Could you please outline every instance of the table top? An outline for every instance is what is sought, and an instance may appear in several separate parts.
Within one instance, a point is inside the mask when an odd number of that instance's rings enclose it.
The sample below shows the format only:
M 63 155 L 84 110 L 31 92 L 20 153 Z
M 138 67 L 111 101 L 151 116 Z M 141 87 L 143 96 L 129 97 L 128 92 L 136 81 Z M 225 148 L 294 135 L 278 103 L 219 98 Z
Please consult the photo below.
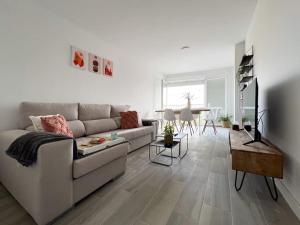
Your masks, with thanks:
M 230 133 L 231 151 L 238 151 L 266 154 L 274 155 L 278 155 L 281 156 L 282 154 L 280 151 L 273 146 L 271 145 L 268 146 L 258 142 L 247 145 L 245 145 L 243 144 L 251 140 L 251 138 L 247 135 L 245 131 L 235 131 L 231 130 Z
M 164 140 L 160 140 L 153 142 L 149 145 L 152 146 L 162 147 L 169 148 L 173 148 L 179 144 L 181 142 L 177 141 L 173 141 L 173 145 L 170 147 L 166 147 L 164 143 Z
M 179 139 L 180 140 L 187 136 L 189 134 L 180 132 L 179 133 L 175 133 L 173 136 L 173 139 Z M 160 133 L 162 134 L 158 134 L 157 137 L 164 137 L 164 133 Z
M 126 139 L 123 137 L 119 137 L 114 140 L 109 140 L 102 143 L 96 144 L 90 144 L 92 143 L 88 142 L 94 138 L 85 138 L 77 143 L 77 149 L 79 154 L 84 155 L 90 154 L 95 152 L 100 151 L 113 146 L 121 144 L 126 142 Z
M 200 108 L 191 108 L 192 113 L 194 114 L 198 114 L 203 111 L 210 111 L 210 109 L 208 108 L 202 107 Z M 182 109 L 173 109 L 173 110 L 175 114 L 179 114 L 180 113 Z M 164 109 L 158 109 L 160 110 L 155 110 L 155 112 L 163 112 L 166 110 Z

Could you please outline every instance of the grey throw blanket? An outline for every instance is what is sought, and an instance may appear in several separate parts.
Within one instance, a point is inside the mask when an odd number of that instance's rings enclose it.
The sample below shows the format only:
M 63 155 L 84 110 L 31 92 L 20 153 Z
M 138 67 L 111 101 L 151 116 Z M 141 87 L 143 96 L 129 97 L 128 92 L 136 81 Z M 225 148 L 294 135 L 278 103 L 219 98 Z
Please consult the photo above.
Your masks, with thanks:
M 52 133 L 46 133 L 30 132 L 16 139 L 10 146 L 6 152 L 9 156 L 15 159 L 21 164 L 24 166 L 29 166 L 36 162 L 37 158 L 38 150 L 41 145 L 45 144 L 62 140 L 71 139 L 73 138 L 71 138 L 66 136 L 54 134 Z M 77 140 L 73 139 L 74 142 L 73 147 L 73 153 L 74 159 L 77 159 L 77 148 L 76 141 Z

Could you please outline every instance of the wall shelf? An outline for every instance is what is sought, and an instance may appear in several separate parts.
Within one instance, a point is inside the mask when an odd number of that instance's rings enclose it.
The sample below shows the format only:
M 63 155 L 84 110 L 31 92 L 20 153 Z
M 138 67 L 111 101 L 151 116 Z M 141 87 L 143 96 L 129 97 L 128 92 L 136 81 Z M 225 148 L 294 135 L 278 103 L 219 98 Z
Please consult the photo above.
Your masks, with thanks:
M 253 54 L 249 55 L 244 55 L 241 62 L 239 66 L 242 67 L 240 66 L 245 66 L 249 64 L 253 58 Z
M 246 65 L 244 66 L 240 66 L 239 70 L 239 74 L 241 75 L 247 73 L 248 73 L 253 69 L 253 65 Z
M 251 50 L 251 53 L 247 55 L 247 53 L 244 55 L 243 56 L 241 62 L 240 62 L 238 71 L 236 77 L 237 75 L 237 79 L 239 82 L 240 86 L 240 90 L 241 92 L 247 87 L 247 83 L 252 81 L 251 80 L 254 78 L 254 74 L 253 69 L 254 69 L 253 60 L 254 55 L 253 54 L 253 46 Z M 251 72 L 251 76 L 250 74 Z
M 247 76 L 243 77 L 240 81 L 241 85 L 243 83 L 247 83 L 253 79 L 253 76 Z

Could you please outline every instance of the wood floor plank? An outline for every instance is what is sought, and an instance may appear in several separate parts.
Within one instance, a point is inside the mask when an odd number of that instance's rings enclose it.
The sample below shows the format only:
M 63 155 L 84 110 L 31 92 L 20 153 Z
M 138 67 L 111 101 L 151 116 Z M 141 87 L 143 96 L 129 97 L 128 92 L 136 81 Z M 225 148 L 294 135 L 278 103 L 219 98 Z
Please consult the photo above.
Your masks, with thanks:
M 204 200 L 207 205 L 218 208 L 225 211 L 231 211 L 230 200 L 230 195 L 227 175 L 222 174 L 218 173 L 210 172 L 206 189 L 205 198 Z
M 230 183 L 231 199 L 232 215 L 233 221 L 233 225 L 245 224 L 246 225 L 266 225 L 268 224 L 261 211 L 258 204 L 258 200 L 255 194 L 255 192 L 252 188 L 249 181 L 249 177 L 247 174 L 246 176 L 242 190 L 241 189 L 238 193 L 234 188 L 234 173 L 230 170 L 229 172 L 231 176 Z
M 129 192 L 124 190 L 120 190 L 117 194 L 115 194 L 113 198 L 109 199 L 109 201 L 106 201 L 104 206 L 102 205 L 98 205 L 98 207 L 94 209 L 92 215 L 86 220 L 84 224 L 91 225 L 97 225 L 102 224 L 112 216 L 114 212 L 118 210 L 131 196 L 131 192 L 130 194 Z
M 145 206 L 151 199 L 156 192 L 163 183 L 165 177 L 169 174 L 173 172 L 167 168 L 160 171 L 159 173 L 155 173 L 148 177 L 146 182 L 139 186 L 139 189 L 134 190 L 130 198 L 116 211 L 112 215 L 103 225 L 116 225 L 120 224 L 127 225 L 131 225 L 137 222 L 138 215 L 142 212 Z
M 167 222 L 175 206 L 175 205 L 179 198 L 184 188 L 184 183 L 182 182 L 169 180 L 165 184 L 161 189 L 154 197 L 144 211 L 140 217 L 143 222 L 144 220 L 147 224 L 152 225 L 165 225 Z
M 220 209 L 206 205 L 204 204 L 202 209 L 200 218 L 199 225 L 230 225 L 232 224 L 231 219 L 231 215 L 228 211 L 224 211 Z

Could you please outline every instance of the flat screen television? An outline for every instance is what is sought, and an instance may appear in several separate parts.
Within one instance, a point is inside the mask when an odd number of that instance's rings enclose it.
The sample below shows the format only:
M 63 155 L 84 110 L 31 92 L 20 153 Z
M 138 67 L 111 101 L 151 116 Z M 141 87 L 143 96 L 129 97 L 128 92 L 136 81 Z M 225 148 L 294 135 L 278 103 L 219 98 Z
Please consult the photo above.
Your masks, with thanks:
M 243 91 L 242 94 L 242 114 L 243 118 L 247 121 L 246 124 L 245 129 L 248 134 L 251 138 L 252 140 L 246 143 L 244 143 L 245 145 L 256 142 L 261 142 L 265 144 L 261 139 L 261 134 L 258 128 L 259 122 L 258 101 L 258 96 L 259 92 L 257 79 L 255 77 L 247 86 Z

